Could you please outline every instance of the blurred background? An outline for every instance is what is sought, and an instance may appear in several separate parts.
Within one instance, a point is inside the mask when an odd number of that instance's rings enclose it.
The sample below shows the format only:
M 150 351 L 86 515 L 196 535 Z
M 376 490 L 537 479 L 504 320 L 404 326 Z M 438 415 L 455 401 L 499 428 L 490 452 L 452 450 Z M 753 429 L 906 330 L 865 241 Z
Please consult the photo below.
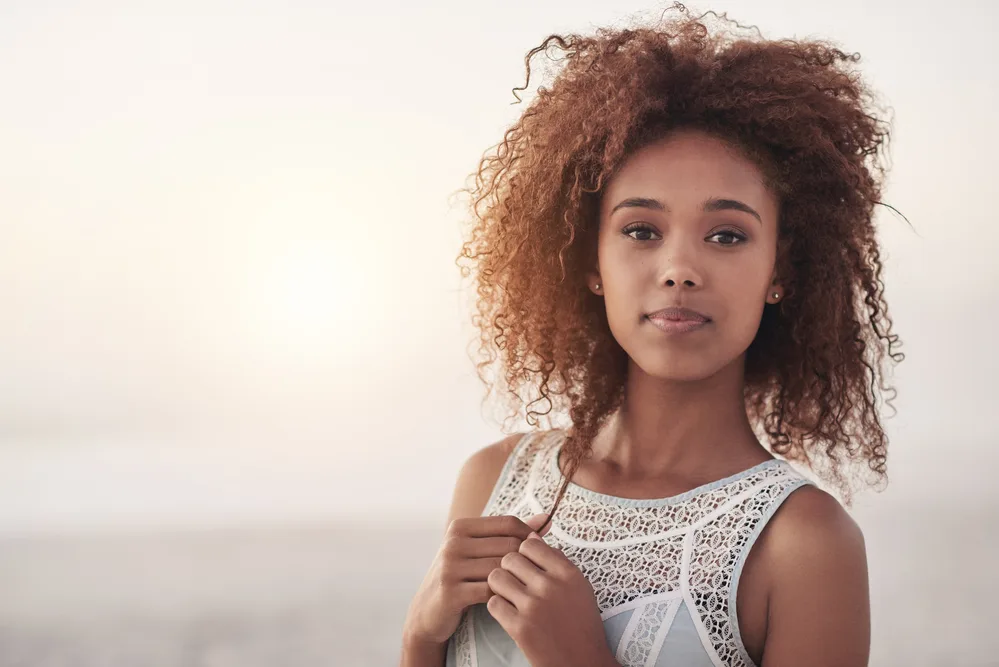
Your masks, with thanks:
M 524 81 L 523 56 L 552 31 L 582 31 L 654 17 L 668 4 L 584 0 L 375 3 L 276 1 L 70 2 L 0 3 L 0 301 L 5 321 L 0 330 L 0 666 L 396 665 L 405 610 L 440 542 L 456 471 L 473 451 L 501 437 L 500 425 L 479 407 L 483 391 L 465 351 L 474 334 L 456 266 L 464 209 L 451 196 L 521 110 L 509 90 Z M 774 38 L 825 36 L 862 55 L 862 72 L 895 110 L 893 166 L 885 198 L 914 224 L 879 210 L 888 300 L 907 358 L 895 374 L 897 417 L 888 419 L 890 487 L 857 497 L 854 513 L 865 532 L 869 551 L 874 631 L 872 665 L 998 665 L 993 603 L 999 596 L 997 462 L 995 310 L 999 303 L 999 275 L 993 250 L 998 46 L 992 37 L 997 5 L 957 0 L 944 6 L 865 1 L 721 0 L 689 7 L 722 11 Z

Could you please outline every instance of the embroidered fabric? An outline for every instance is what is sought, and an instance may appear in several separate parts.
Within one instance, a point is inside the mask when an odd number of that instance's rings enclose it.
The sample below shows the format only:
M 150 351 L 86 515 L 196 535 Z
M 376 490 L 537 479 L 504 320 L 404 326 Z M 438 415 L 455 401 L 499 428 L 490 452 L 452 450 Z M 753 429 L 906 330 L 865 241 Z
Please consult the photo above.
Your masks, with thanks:
M 645 665 L 650 656 L 654 656 L 654 649 L 662 643 L 669 625 L 665 622 L 670 612 L 675 613 L 679 602 L 675 599 L 669 599 L 659 602 L 650 602 L 635 612 L 630 623 L 623 636 L 616 658 L 623 665 Z
M 808 481 L 785 462 L 774 459 L 732 476 L 668 498 L 641 500 L 601 494 L 570 483 L 544 541 L 563 552 L 581 571 L 593 587 L 599 612 L 604 621 L 626 609 L 635 609 L 615 654 L 622 665 L 654 665 L 678 606 L 685 602 L 710 661 L 717 666 L 752 666 L 739 635 L 735 604 L 738 579 L 746 553 L 774 510 L 789 493 Z M 563 478 L 557 460 L 566 431 L 558 429 L 530 434 L 522 439 L 511 455 L 483 512 L 484 516 L 511 514 L 523 518 L 551 509 Z M 453 637 L 457 666 L 477 665 L 468 612 Z
M 473 617 L 466 612 L 463 616 L 461 621 L 455 633 L 452 638 L 455 648 L 456 660 L 457 665 L 461 665 L 470 666 L 475 664 L 474 625 Z

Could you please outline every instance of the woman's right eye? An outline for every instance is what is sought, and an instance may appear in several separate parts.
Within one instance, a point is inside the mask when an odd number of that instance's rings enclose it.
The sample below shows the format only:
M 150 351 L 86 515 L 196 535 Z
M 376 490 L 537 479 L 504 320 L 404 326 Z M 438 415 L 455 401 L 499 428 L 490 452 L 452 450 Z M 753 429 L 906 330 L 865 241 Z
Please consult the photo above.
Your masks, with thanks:
M 636 224 L 629 227 L 622 231 L 624 234 L 637 241 L 647 241 L 654 240 L 651 238 L 643 237 L 642 239 L 631 235 L 636 233 L 657 235 L 656 231 L 650 226 L 643 224 Z

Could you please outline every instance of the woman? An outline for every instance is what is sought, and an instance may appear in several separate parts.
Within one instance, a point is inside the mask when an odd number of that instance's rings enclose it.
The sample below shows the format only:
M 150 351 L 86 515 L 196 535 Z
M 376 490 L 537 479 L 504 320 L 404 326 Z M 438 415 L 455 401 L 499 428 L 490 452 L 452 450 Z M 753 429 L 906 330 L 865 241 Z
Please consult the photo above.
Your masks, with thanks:
M 516 434 L 471 455 L 458 476 L 444 543 L 410 607 L 404 630 L 402 665 L 554 666 L 669 665 L 866 666 L 871 642 L 868 584 L 863 534 L 839 501 L 797 470 L 811 470 L 848 503 L 857 485 L 884 485 L 887 440 L 877 410 L 886 360 L 901 361 L 886 304 L 872 214 L 881 194 L 888 127 L 871 107 L 871 95 L 850 65 L 858 59 L 822 42 L 754 39 L 688 16 L 681 5 L 676 17 L 656 27 L 599 31 L 596 36 L 550 36 L 526 58 L 543 51 L 562 49 L 563 68 L 480 165 L 473 194 L 476 225 L 459 258 L 476 272 L 481 349 L 480 377 L 497 361 L 508 395 L 526 403 L 529 424 L 552 412 L 568 416 L 569 426 Z

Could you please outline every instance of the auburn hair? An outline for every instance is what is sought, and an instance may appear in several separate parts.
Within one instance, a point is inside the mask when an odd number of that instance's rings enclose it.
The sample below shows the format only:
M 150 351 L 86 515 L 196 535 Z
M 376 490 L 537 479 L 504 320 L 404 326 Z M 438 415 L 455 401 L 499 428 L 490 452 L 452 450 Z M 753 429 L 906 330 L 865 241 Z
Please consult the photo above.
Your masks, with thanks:
M 744 398 L 753 428 L 775 455 L 801 463 L 835 488 L 848 505 L 858 476 L 866 486 L 886 484 L 887 439 L 878 415 L 879 398 L 896 393 L 884 380 L 884 364 L 903 360 L 885 299 L 880 253 L 873 220 L 886 173 L 890 123 L 854 67 L 860 57 L 821 40 L 769 40 L 713 11 L 694 18 L 677 2 L 654 25 L 598 30 L 592 35 L 552 34 L 527 53 L 525 85 L 512 90 L 515 96 L 530 85 L 533 58 L 546 55 L 551 76 L 496 145 L 486 151 L 467 189 L 472 220 L 457 261 L 463 277 L 475 276 L 473 323 L 479 330 L 476 371 L 491 393 L 494 385 L 502 385 L 510 418 L 522 414 L 533 427 L 544 417 L 567 415 L 570 424 L 561 450 L 566 477 L 549 515 L 549 521 L 601 424 L 621 405 L 629 358 L 610 333 L 604 302 L 589 291 L 584 277 L 595 261 L 600 196 L 609 178 L 631 153 L 677 128 L 697 128 L 729 141 L 758 165 L 779 202 L 777 272 L 786 293 L 779 304 L 765 306 L 758 333 L 746 352 Z

